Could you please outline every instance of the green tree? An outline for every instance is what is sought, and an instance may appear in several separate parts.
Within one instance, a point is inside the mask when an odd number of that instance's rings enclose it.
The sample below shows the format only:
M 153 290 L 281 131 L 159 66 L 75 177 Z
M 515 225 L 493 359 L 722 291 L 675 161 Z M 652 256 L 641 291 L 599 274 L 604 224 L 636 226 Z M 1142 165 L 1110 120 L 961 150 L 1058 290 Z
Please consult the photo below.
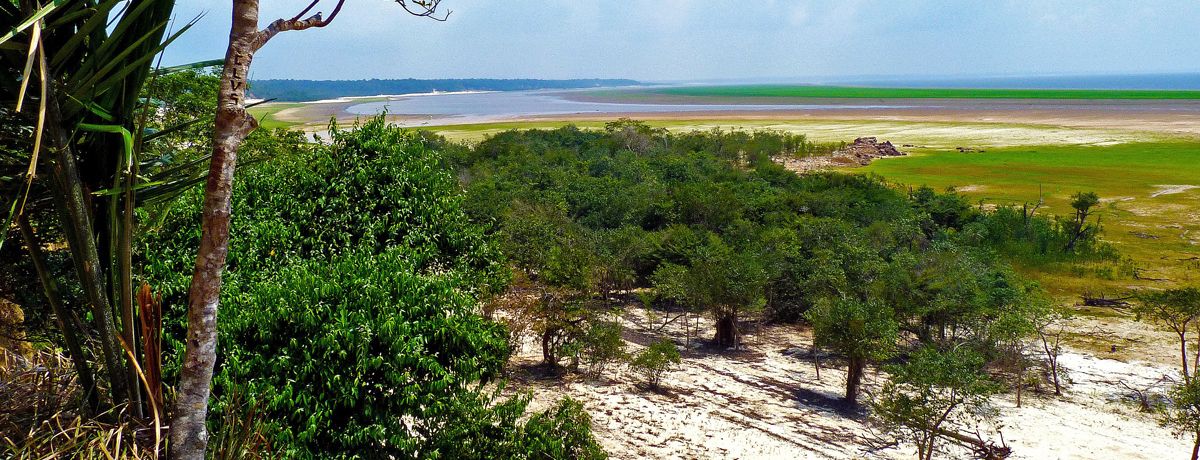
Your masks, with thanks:
M 1086 234 L 1094 232 L 1096 227 L 1087 224 L 1088 219 L 1092 213 L 1095 206 L 1099 204 L 1100 200 L 1097 194 L 1093 192 L 1078 192 L 1072 195 L 1071 206 L 1075 211 L 1071 224 L 1071 236 L 1065 248 L 1066 251 L 1073 251 L 1077 242 Z
M 919 459 L 926 460 L 931 459 L 935 450 L 935 440 L 945 438 L 957 443 L 965 443 L 989 453 L 1008 450 L 956 432 L 956 427 L 964 426 L 990 417 L 985 409 L 990 395 L 997 391 L 998 387 L 983 370 L 984 358 L 965 347 L 956 347 L 944 352 L 927 346 L 913 354 L 906 363 L 885 367 L 892 377 L 881 389 L 872 405 L 876 421 L 886 429 L 912 442 L 917 446 Z M 989 454 L 986 458 L 1004 458 Z
M 709 312 L 714 319 L 716 329 L 714 341 L 719 347 L 737 347 L 739 338 L 738 321 L 747 313 L 761 310 L 765 302 L 764 293 L 767 272 L 754 254 L 737 250 L 727 245 L 718 236 L 710 234 L 704 244 L 695 248 L 686 267 L 667 264 L 661 265 L 654 275 L 654 283 L 661 296 L 679 301 L 699 311 Z
M 1164 424 L 1174 429 L 1177 435 L 1184 436 L 1191 436 L 1193 440 L 1193 448 L 1191 454 L 1191 460 L 1197 460 L 1200 456 L 1200 379 L 1191 378 L 1172 387 L 1168 393 L 1170 403 L 1163 419 Z
M 896 346 L 898 327 L 891 309 L 881 302 L 874 300 L 862 301 L 854 299 L 828 299 L 807 312 L 804 317 L 812 324 L 815 346 L 830 349 L 844 356 L 848 360 L 847 369 L 845 400 L 856 404 L 859 387 L 868 361 L 884 359 L 892 355 Z
M 1139 302 L 1134 310 L 1139 320 L 1149 320 L 1166 326 L 1174 332 L 1179 340 L 1181 374 L 1185 382 L 1189 382 L 1200 361 L 1200 333 L 1198 333 L 1194 357 L 1190 357 L 1188 349 L 1189 329 L 1200 317 L 1200 288 L 1189 287 L 1171 289 L 1160 291 L 1143 291 L 1137 295 Z M 1189 372 L 1189 358 L 1193 359 L 1194 363 Z

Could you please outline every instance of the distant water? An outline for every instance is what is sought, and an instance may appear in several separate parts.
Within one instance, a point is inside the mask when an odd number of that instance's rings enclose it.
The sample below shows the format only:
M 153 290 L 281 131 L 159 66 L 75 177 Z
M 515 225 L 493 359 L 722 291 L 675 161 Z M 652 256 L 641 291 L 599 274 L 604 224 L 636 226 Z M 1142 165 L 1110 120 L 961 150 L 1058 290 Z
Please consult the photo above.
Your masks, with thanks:
M 1061 76 L 1013 77 L 932 78 L 892 79 L 854 79 L 829 81 L 829 83 L 862 86 L 928 88 L 976 88 L 1019 89 L 1115 89 L 1138 90 L 1200 90 L 1200 73 L 1173 73 L 1167 74 Z
M 401 124 L 412 126 L 428 126 L 503 121 L 541 116 L 576 115 L 635 116 L 639 114 L 736 112 L 815 112 L 840 109 L 845 110 L 885 112 L 907 109 L 968 110 L 1078 110 L 1102 112 L 1151 112 L 1200 114 L 1200 101 L 1192 100 L 1169 101 L 1145 100 L 1094 101 L 1090 100 L 1021 100 L 961 99 L 896 100 L 893 104 L 886 100 L 870 99 L 816 100 L 811 103 L 752 103 L 772 101 L 751 100 L 721 104 L 703 103 L 699 101 L 643 102 L 623 101 L 605 102 L 573 97 L 576 91 L 536 90 L 497 92 L 417 94 L 391 97 L 387 101 L 367 102 L 351 105 L 344 110 L 356 115 L 373 115 L 383 112 L 413 118 Z M 975 87 L 1018 88 L 1100 88 L 1104 85 L 1114 88 L 1134 89 L 1151 87 L 1163 88 L 1170 83 L 1181 88 L 1200 87 L 1200 83 L 1193 82 L 1200 74 L 1170 76 L 1088 77 L 1044 77 L 1016 79 L 943 80 L 868 82 L 860 81 L 853 84 L 877 86 Z
M 393 115 L 424 116 L 425 120 L 414 124 L 432 125 L 497 121 L 523 117 L 553 115 L 697 112 L 815 110 L 834 109 L 896 109 L 913 107 L 909 105 L 893 104 L 677 104 L 621 103 L 578 101 L 563 97 L 567 93 L 560 91 L 511 91 L 513 92 L 453 93 L 397 97 L 391 100 L 358 104 L 347 107 L 346 111 L 359 115 L 372 115 L 385 111 Z

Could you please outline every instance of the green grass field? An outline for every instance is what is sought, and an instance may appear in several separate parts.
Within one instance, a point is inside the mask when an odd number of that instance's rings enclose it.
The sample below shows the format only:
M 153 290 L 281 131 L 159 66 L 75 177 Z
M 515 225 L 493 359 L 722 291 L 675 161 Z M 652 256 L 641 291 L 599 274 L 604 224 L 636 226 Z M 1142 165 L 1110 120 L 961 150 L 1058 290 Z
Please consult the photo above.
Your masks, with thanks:
M 1104 231 L 1102 238 L 1113 243 L 1124 257 L 1131 259 L 1143 278 L 1158 278 L 1170 281 L 1151 281 L 1117 277 L 1109 279 L 1066 269 L 1036 274 L 1051 290 L 1064 295 L 1088 291 L 1117 295 L 1132 286 L 1156 286 L 1194 283 L 1200 272 L 1200 261 L 1195 259 L 1200 253 L 1200 189 L 1176 187 L 1173 191 L 1166 186 L 1200 186 L 1200 142 L 1172 142 L 1132 143 L 1109 146 L 1043 146 L 997 148 L 978 153 L 936 150 L 915 152 L 911 157 L 880 160 L 854 171 L 877 174 L 895 183 L 915 186 L 926 185 L 940 189 L 955 187 L 974 201 L 989 205 L 1036 202 L 1040 193 L 1047 201 L 1040 213 L 1069 214 L 1069 196 L 1078 191 L 1095 191 L 1103 199 L 1100 217 Z
M 742 85 L 731 86 L 676 87 L 625 92 L 625 97 L 636 97 L 640 95 L 657 95 L 703 97 L 807 98 L 925 99 L 934 98 L 963 99 L 1147 99 L 1156 100 L 1179 99 L 1200 99 L 1200 91 L 1190 90 L 1062 90 L 1040 89 L 981 89 L 937 88 L 889 88 L 833 86 L 775 85 Z M 595 92 L 607 96 L 621 97 L 622 92 L 614 91 Z
M 301 103 L 278 103 L 274 102 L 254 107 L 248 109 L 248 112 L 258 120 L 260 124 L 260 128 L 269 129 L 293 127 L 301 123 L 284 121 L 276 119 L 274 115 L 282 110 L 305 106 Z

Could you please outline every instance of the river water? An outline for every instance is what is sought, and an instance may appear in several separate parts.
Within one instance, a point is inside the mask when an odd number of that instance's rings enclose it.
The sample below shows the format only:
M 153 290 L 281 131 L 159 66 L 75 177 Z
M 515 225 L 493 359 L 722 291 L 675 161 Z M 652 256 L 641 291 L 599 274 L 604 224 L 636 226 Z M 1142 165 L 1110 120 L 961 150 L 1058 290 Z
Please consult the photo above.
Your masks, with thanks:
M 1108 112 L 1146 112 L 1200 114 L 1200 101 L 1120 100 L 1018 100 L 986 99 L 821 99 L 805 100 L 801 103 L 782 103 L 777 100 L 752 99 L 732 100 L 728 103 L 698 103 L 694 100 L 657 99 L 635 102 L 617 102 L 599 101 L 588 96 L 586 91 L 540 90 L 535 91 L 440 93 L 392 96 L 386 101 L 366 102 L 346 106 L 345 111 L 357 115 L 373 115 L 384 112 L 409 119 L 401 124 L 412 126 L 492 122 L 536 117 L 578 115 L 602 115 L 735 112 L 744 113 L 816 112 L 834 110 L 881 112 L 909 110 L 1057 110 Z

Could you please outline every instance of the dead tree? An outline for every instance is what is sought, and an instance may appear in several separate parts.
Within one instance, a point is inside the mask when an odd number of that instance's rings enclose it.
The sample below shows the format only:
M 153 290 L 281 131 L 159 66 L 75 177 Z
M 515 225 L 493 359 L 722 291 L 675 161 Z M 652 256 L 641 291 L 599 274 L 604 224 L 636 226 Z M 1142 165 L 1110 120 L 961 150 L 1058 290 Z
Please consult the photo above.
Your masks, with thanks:
M 245 95 L 251 63 L 256 52 L 275 36 L 282 32 L 324 27 L 330 24 L 341 10 L 345 0 L 339 0 L 327 18 L 320 12 L 307 16 L 321 0 L 314 0 L 293 18 L 275 20 L 264 29 L 259 29 L 259 0 L 234 0 L 231 30 L 220 83 L 214 130 L 213 152 L 206 184 L 202 215 L 202 235 L 189 292 L 188 327 L 184 360 L 177 392 L 177 399 L 170 433 L 171 459 L 200 460 L 204 458 L 207 441 L 205 422 L 212 375 L 216 357 L 218 304 L 228 247 L 234 174 L 238 149 L 242 142 L 259 124 L 246 112 Z M 394 0 L 405 10 L 417 16 L 446 20 L 445 16 L 434 16 L 440 0 Z

